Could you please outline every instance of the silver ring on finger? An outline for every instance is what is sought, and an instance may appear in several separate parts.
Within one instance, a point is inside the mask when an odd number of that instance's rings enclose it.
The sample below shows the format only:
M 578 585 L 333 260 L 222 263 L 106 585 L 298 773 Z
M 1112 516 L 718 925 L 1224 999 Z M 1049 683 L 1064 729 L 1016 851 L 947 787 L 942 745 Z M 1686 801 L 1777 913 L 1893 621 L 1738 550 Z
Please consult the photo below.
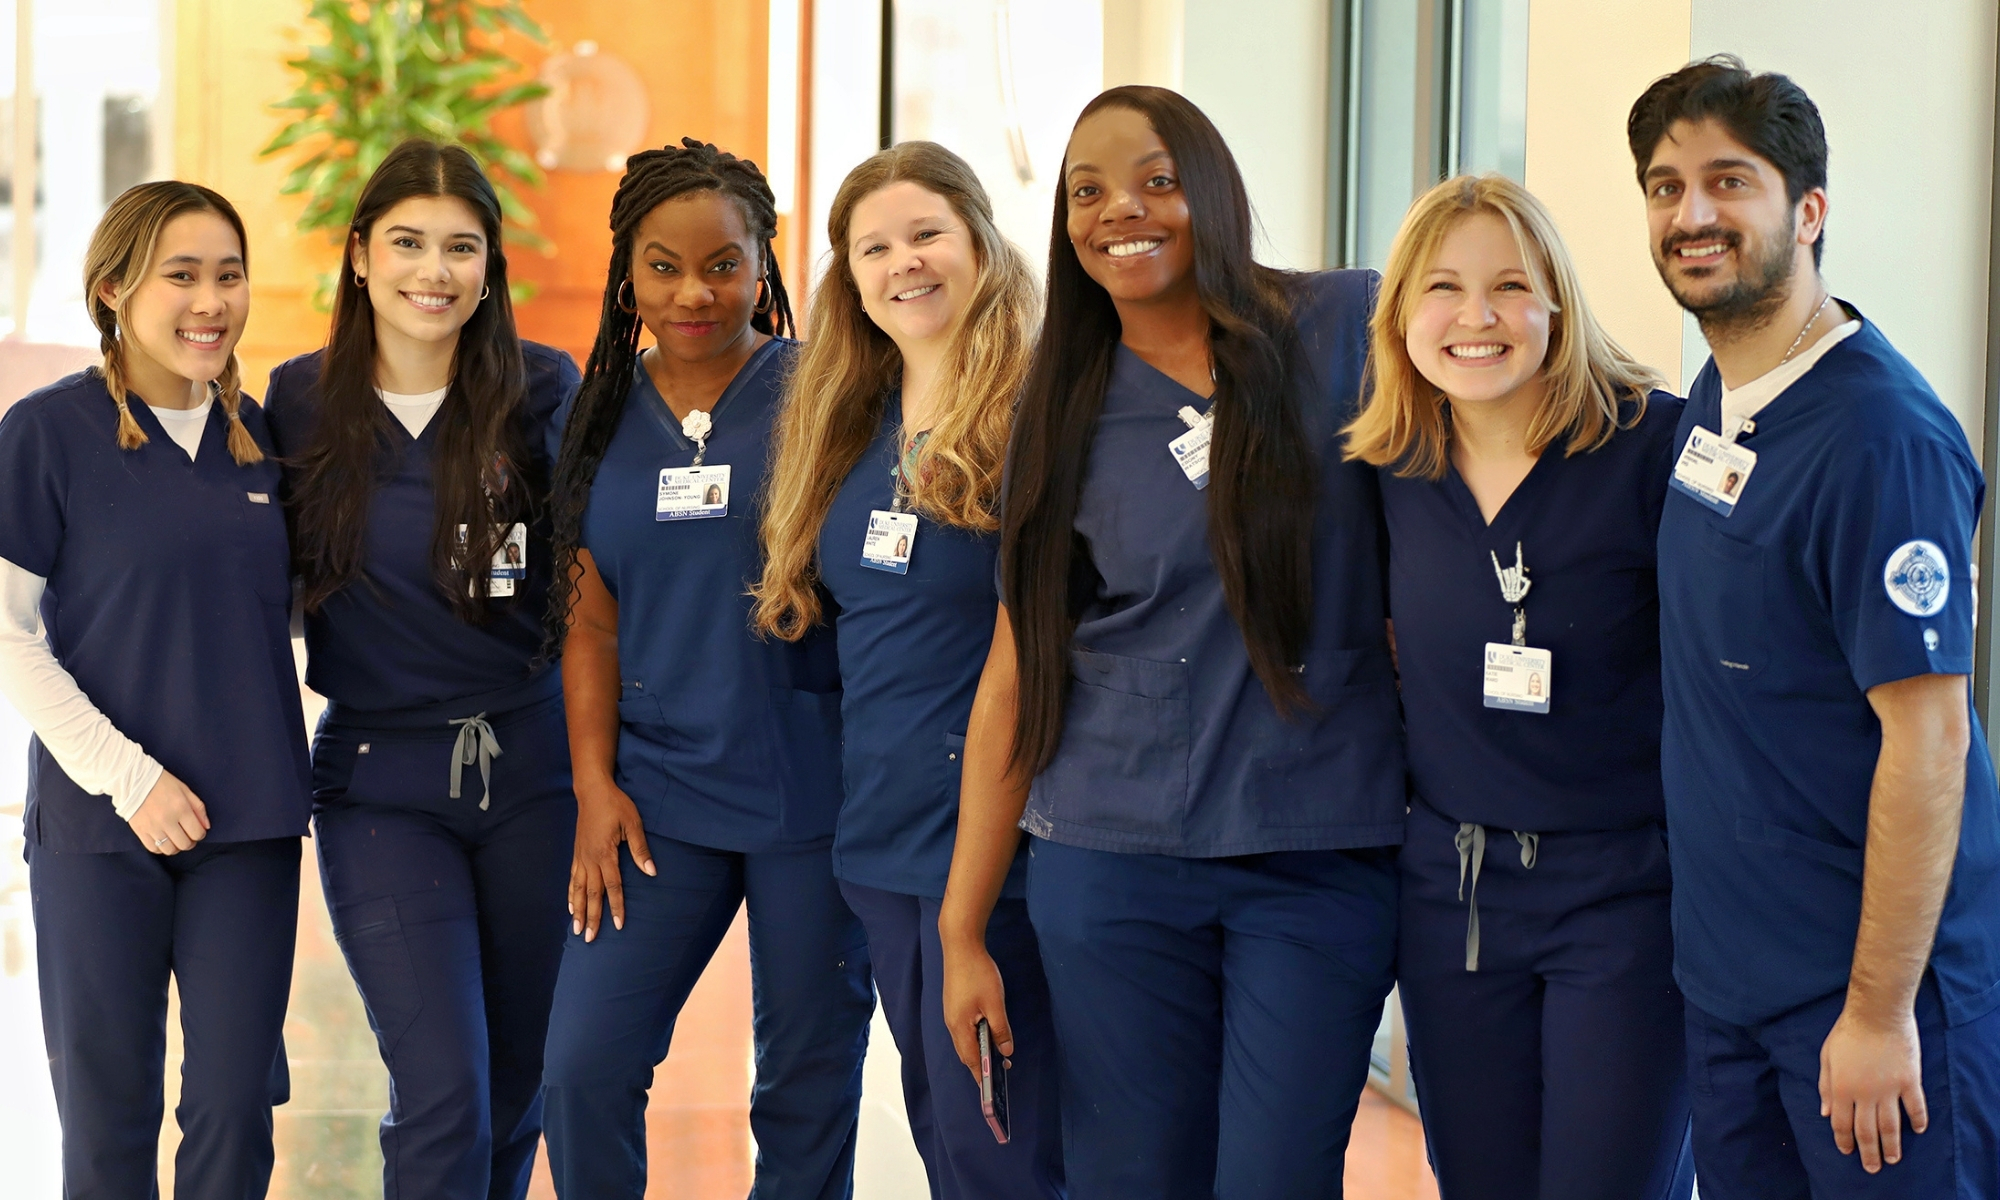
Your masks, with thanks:
M 168 841 L 168 837 L 162 836 L 154 840 L 153 845 L 157 849 L 165 846 Z

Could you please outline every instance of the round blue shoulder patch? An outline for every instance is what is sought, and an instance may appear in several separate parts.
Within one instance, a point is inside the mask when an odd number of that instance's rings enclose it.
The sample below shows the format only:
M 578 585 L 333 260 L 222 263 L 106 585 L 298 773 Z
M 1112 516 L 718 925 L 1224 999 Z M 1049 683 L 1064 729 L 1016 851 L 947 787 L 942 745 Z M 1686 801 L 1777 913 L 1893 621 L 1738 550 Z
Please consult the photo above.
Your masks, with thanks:
M 1932 541 L 1919 539 L 1906 542 L 1890 554 L 1884 568 L 1883 579 L 1888 598 L 1902 613 L 1921 618 L 1933 616 L 1943 609 L 1949 596 L 1950 578 L 1948 563 L 1942 550 Z

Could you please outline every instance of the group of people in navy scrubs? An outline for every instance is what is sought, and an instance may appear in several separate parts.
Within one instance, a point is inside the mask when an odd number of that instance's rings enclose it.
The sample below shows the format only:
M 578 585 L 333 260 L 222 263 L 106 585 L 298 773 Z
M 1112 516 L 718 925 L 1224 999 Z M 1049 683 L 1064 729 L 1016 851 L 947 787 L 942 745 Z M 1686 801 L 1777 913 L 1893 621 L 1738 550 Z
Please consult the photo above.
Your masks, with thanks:
M 1628 131 L 1658 273 L 1714 351 L 1683 402 L 1596 323 L 1549 211 L 1500 176 L 1447 179 L 1414 203 L 1381 271 L 1284 272 L 1257 263 L 1244 178 L 1215 125 L 1172 90 L 1121 86 L 1093 99 L 1074 126 L 1057 186 L 1044 290 L 965 161 L 933 142 L 900 143 L 855 166 L 835 196 L 805 342 L 777 263 L 775 197 L 754 163 L 696 139 L 631 157 L 614 199 L 599 327 L 585 365 L 516 333 L 495 191 L 466 150 L 410 141 L 382 160 L 356 203 L 325 348 L 278 366 L 258 404 L 233 357 L 249 310 L 248 239 L 228 200 L 193 183 L 142 183 L 110 205 L 85 263 L 103 363 L 19 400 L 0 421 L 0 689 L 35 728 L 25 833 L 68 1196 L 153 1195 L 170 975 L 179 988 L 185 1049 L 176 1194 L 261 1197 L 273 1171 L 272 1110 L 289 1096 L 284 1026 L 307 819 L 334 928 L 390 1073 L 384 1195 L 523 1198 L 541 1140 L 563 1197 L 644 1195 L 647 1096 L 684 1002 L 741 907 L 753 958 L 755 1197 L 828 1200 L 851 1196 L 863 1060 L 878 999 L 898 1048 L 911 1134 L 939 1199 L 1335 1196 L 1384 1001 L 1399 985 L 1430 1160 L 1449 1200 L 1624 1198 L 1717 1200 L 2000 1194 L 2000 798 L 1970 694 L 1982 473 L 1959 428 L 1913 366 L 1818 273 L 1829 209 L 1823 123 L 1796 83 L 1719 56 L 1657 80 L 1631 109 Z M 308 749 L 289 641 L 296 615 L 325 713 Z

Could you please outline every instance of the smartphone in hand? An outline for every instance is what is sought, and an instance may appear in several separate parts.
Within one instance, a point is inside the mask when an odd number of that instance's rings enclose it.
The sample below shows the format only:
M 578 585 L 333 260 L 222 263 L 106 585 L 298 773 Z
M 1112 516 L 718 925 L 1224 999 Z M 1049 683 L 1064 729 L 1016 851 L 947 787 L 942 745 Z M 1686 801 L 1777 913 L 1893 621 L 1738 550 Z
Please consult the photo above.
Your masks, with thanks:
M 980 1018 L 976 1026 L 980 1061 L 980 1096 L 982 1112 L 998 1143 L 1005 1144 L 1010 1140 L 1007 1084 L 1007 1065 L 1004 1059 L 1000 1059 L 994 1047 L 990 1026 L 986 1018 Z

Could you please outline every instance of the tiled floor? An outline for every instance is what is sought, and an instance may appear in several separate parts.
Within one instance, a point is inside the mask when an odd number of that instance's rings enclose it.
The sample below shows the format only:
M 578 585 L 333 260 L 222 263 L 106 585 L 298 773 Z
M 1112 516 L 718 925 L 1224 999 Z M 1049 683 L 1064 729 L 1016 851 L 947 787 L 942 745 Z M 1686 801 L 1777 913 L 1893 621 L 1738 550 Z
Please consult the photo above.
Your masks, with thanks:
M 299 951 L 286 1037 L 292 1070 L 292 1102 L 276 1111 L 278 1162 L 270 1195 L 279 1200 L 380 1196 L 380 1160 L 375 1127 L 386 1105 L 386 1079 L 361 1005 L 335 945 L 309 852 L 304 871 Z M 746 1119 L 750 1076 L 748 951 L 740 916 L 681 1017 L 672 1053 L 655 1078 L 648 1120 L 650 1196 L 692 1200 L 736 1200 L 749 1192 L 753 1151 Z M 60 1195 L 59 1137 L 41 1042 L 33 965 L 33 939 L 20 846 L 20 792 L 27 735 L 12 711 L 0 703 L 0 1163 L 7 1200 L 51 1200 Z M 860 1200 L 918 1200 L 926 1194 L 922 1168 L 911 1146 L 900 1099 L 894 1048 L 878 1016 L 866 1072 L 855 1191 Z M 1352 1200 L 1433 1200 L 1438 1195 L 1425 1162 L 1416 1119 L 1371 1091 L 1365 1092 L 1348 1161 L 1346 1194 Z M 177 1020 L 170 1020 L 169 1092 L 160 1153 L 162 1195 L 171 1195 L 172 1157 L 179 1136 L 171 1118 L 179 1053 Z M 545 1162 L 539 1163 L 531 1197 L 554 1198 Z

